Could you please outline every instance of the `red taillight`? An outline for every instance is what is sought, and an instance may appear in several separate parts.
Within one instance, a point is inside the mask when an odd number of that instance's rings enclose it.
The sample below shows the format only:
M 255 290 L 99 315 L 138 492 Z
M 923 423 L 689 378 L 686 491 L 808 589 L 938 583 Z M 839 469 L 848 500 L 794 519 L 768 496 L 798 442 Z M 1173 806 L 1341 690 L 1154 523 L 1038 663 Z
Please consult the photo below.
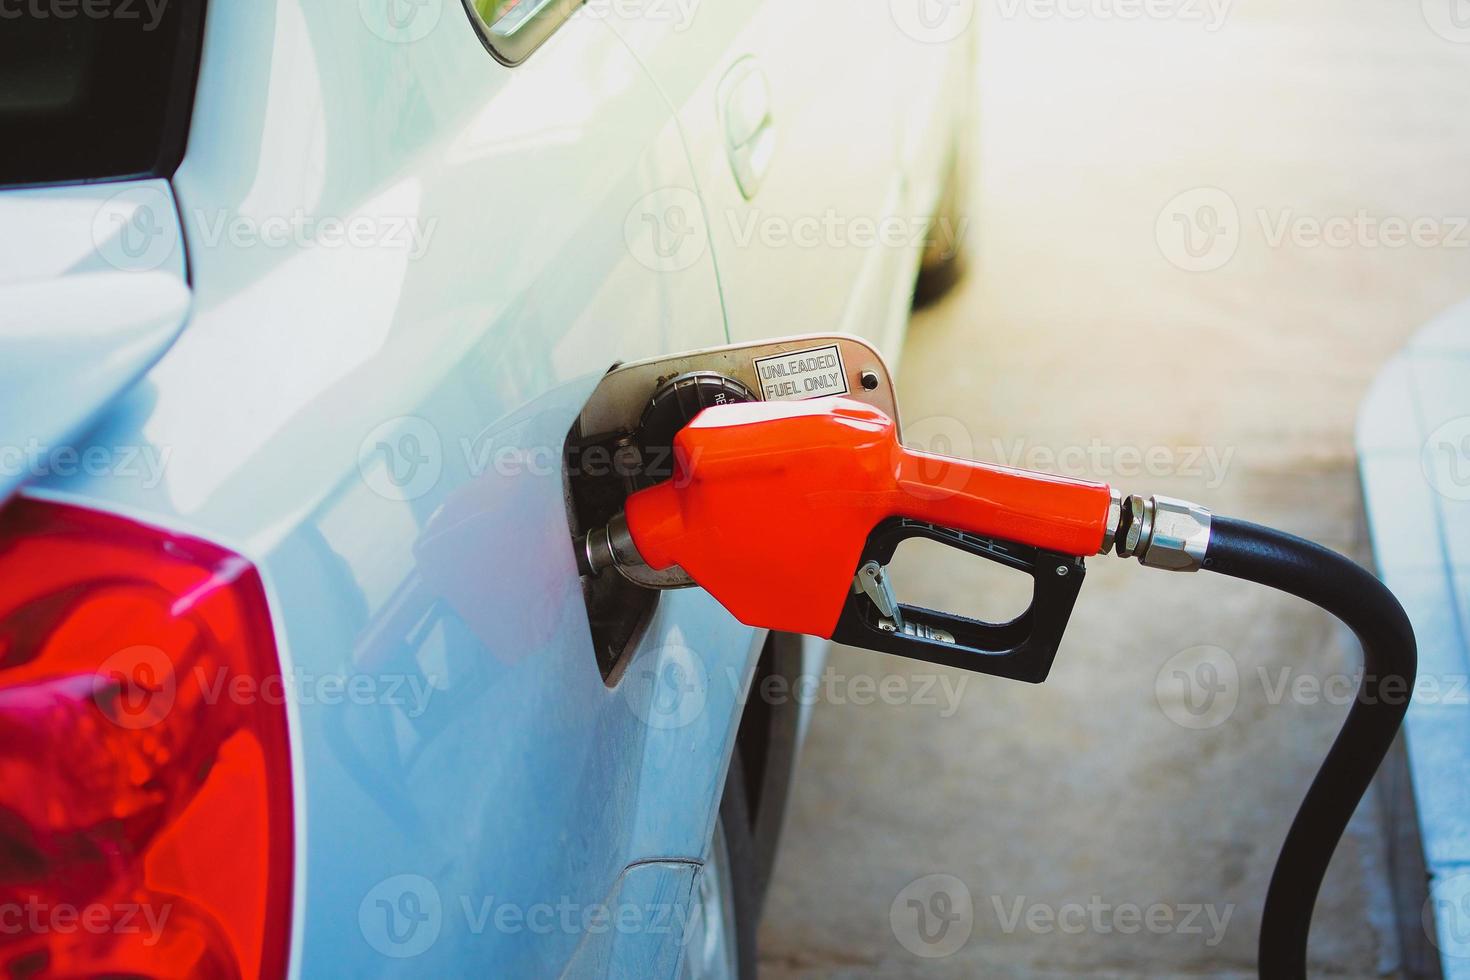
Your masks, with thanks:
M 288 955 L 292 856 L 292 819 L 287 725 L 282 697 L 262 698 L 260 691 L 284 690 L 260 578 L 248 561 L 215 546 L 114 517 L 70 507 L 20 500 L 0 509 L 0 976 L 223 978 L 283 976 Z

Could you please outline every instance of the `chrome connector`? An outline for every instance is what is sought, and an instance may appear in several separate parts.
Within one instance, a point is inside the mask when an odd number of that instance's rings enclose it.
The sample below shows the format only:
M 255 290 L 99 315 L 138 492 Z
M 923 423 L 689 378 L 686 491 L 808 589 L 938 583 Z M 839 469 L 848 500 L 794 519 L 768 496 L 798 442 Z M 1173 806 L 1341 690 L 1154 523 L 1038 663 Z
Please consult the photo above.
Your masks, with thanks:
M 1116 542 L 1119 558 L 1137 557 L 1144 566 L 1173 571 L 1193 572 L 1201 569 L 1209 546 L 1212 516 L 1204 507 L 1190 502 L 1157 495 L 1146 498 L 1135 494 L 1124 503 Z

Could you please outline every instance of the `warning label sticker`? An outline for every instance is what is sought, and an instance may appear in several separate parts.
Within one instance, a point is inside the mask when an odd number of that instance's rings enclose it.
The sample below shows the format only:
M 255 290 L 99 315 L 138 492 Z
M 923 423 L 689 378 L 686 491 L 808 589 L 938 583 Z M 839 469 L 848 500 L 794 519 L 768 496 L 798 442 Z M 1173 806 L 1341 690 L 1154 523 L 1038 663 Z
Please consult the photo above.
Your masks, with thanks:
M 845 368 L 838 345 L 833 345 L 759 358 L 754 360 L 763 400 L 800 400 L 848 393 Z

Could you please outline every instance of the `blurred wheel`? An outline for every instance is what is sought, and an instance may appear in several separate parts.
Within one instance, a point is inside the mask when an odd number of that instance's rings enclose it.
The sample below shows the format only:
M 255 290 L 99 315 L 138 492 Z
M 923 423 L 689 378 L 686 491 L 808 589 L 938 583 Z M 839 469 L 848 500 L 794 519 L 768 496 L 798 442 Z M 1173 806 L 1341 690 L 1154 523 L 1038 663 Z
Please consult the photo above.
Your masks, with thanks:
M 706 862 L 699 876 L 696 895 L 697 910 L 692 919 L 681 974 L 687 980 L 753 980 L 756 976 L 756 865 L 741 764 L 738 752 L 732 761 Z
M 966 188 L 966 172 L 964 154 L 957 152 L 952 159 L 951 168 L 936 212 L 930 223 L 914 293 L 913 308 L 918 309 L 933 304 L 951 291 L 960 282 L 966 271 L 965 231 L 967 226 L 965 210 Z

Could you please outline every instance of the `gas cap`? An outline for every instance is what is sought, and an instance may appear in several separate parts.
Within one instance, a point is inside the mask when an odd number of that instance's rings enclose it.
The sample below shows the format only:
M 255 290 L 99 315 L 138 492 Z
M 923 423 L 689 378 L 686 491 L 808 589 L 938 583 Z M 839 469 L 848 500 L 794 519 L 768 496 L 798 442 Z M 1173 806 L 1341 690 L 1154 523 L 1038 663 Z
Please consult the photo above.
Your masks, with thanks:
M 757 400 L 749 388 L 737 381 L 716 372 L 691 372 L 676 377 L 664 383 L 655 393 L 642 416 L 637 441 L 644 465 L 643 476 L 654 482 L 672 478 L 674 468 L 673 445 L 675 436 L 703 410 L 712 406 L 751 402 Z

